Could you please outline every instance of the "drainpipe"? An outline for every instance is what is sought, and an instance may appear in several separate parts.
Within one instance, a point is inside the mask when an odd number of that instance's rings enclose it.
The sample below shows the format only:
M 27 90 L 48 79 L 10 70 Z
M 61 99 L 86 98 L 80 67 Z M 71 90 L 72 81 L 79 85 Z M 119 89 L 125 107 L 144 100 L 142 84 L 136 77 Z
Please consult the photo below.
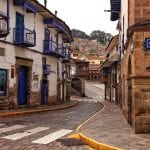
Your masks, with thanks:
M 9 5 L 10 1 L 11 0 L 7 0 L 7 30 L 8 34 L 9 32 L 10 27 L 9 29 L 10 26 L 10 3 Z

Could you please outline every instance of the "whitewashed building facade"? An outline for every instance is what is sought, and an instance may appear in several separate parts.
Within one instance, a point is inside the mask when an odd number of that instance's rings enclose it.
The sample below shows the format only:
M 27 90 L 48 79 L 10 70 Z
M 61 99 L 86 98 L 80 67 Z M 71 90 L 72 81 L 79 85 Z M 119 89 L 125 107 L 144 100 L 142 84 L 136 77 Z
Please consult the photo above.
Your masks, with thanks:
M 69 28 L 63 21 L 53 14 L 36 0 L 0 0 L 0 110 L 5 109 L 10 109 L 27 106 L 34 106 L 44 104 L 55 104 L 59 103 L 63 101 L 63 73 L 68 73 L 63 70 L 64 60 L 68 59 L 68 53 L 66 53 L 67 49 L 66 43 L 70 43 L 72 40 L 71 32 Z

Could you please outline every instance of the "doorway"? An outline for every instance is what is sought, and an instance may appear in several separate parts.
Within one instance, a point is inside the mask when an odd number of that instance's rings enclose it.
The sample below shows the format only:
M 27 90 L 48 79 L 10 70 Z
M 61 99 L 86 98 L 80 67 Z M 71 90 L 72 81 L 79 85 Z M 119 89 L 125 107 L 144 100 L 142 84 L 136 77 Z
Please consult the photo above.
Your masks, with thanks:
M 18 80 L 18 104 L 21 105 L 26 105 L 27 103 L 27 67 L 22 66 L 21 65 L 19 69 Z
M 43 105 L 47 104 L 47 103 L 48 99 L 47 101 L 48 97 L 48 84 L 47 80 L 42 80 L 41 87 L 41 105 Z

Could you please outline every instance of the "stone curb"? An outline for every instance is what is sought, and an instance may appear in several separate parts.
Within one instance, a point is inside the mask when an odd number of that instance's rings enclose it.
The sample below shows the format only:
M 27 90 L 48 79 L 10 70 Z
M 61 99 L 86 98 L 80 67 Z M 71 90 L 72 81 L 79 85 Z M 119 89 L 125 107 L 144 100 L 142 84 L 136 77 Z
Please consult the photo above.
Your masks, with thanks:
M 80 133 L 76 134 L 74 134 L 68 137 L 69 138 L 73 138 L 78 139 L 85 143 L 87 145 L 97 150 L 122 150 L 122 149 L 115 147 L 102 143 L 96 141 Z
M 0 111 L 0 118 L 3 117 L 7 117 L 14 116 L 23 115 L 37 113 L 51 111 L 60 110 L 70 108 L 76 106 L 78 103 L 78 101 L 72 101 L 74 102 L 67 104 L 69 105 L 63 106 L 59 105 L 57 108 L 56 106 L 52 108 L 47 108 L 45 109 L 43 108 L 35 110 L 28 110 L 22 111 L 20 108 L 20 111 L 13 112 L 9 112 L 3 113 L 4 112 L 1 113 Z M 64 105 L 63 103 L 62 105 Z

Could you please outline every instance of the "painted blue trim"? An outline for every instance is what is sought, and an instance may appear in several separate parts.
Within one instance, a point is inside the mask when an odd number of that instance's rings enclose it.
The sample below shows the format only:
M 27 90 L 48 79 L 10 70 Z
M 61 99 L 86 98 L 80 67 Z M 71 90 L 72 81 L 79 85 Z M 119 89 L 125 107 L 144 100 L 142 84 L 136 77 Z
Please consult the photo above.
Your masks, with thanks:
M 5 87 L 4 86 L 5 90 L 4 88 L 4 93 L 0 93 L 0 96 L 6 96 L 7 94 L 7 85 L 8 73 L 7 69 L 4 69 L 0 68 L 0 72 L 1 71 L 5 72 L 6 76 L 6 82 L 4 83 Z M 3 79 L 3 81 L 4 81 L 4 80 Z
M 18 80 L 18 92 L 17 97 L 18 103 L 19 105 L 23 105 L 27 104 L 27 68 L 23 66 L 22 65 L 19 69 Z
M 27 2 L 25 2 L 24 4 L 24 8 L 28 11 L 26 12 L 36 13 L 37 12 L 37 8 L 31 4 Z
M 13 31 L 13 38 L 14 44 L 26 47 L 34 47 L 36 44 L 36 32 L 31 30 L 24 27 L 20 28 L 14 28 Z
M 47 80 L 42 80 L 41 87 L 41 105 L 43 105 L 47 104 L 48 92 L 48 84 Z
M 149 50 L 150 50 L 150 38 L 146 38 L 145 41 L 145 48 Z
M 51 24 L 55 27 L 56 27 L 62 31 L 66 34 L 68 33 L 64 26 L 62 25 L 57 21 L 52 18 L 46 18 L 44 19 L 43 20 L 44 24 Z
M 43 53 L 48 55 L 52 55 L 58 57 L 65 58 L 66 57 L 65 53 L 65 49 L 62 44 L 57 44 L 55 41 L 51 40 L 47 41 L 49 40 L 44 40 L 43 48 L 44 46 L 43 51 Z
M 37 12 L 37 8 L 32 4 L 28 2 L 25 0 L 13 0 L 14 6 L 22 6 L 28 11 L 26 12 L 35 13 Z
M 13 0 L 14 7 L 15 6 L 23 6 L 23 5 L 25 1 L 26 0 Z

